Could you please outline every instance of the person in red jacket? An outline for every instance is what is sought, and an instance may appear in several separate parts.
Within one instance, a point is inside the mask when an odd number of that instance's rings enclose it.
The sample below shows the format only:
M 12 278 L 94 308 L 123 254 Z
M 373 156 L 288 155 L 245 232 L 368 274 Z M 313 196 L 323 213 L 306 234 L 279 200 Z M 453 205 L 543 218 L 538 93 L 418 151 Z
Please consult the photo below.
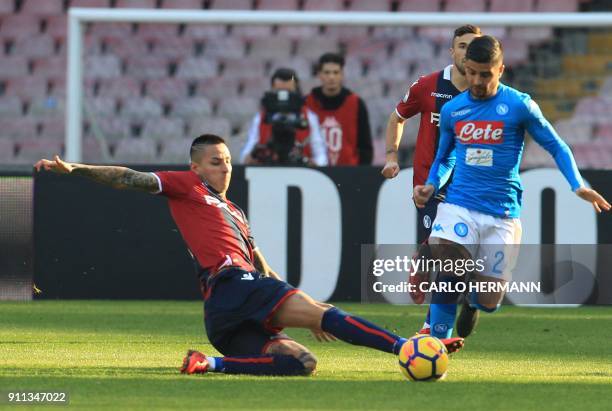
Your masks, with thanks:
M 306 98 L 306 106 L 319 117 L 321 132 L 327 144 L 329 164 L 338 166 L 367 165 L 371 164 L 373 155 L 372 139 L 367 108 L 362 99 L 355 93 L 343 86 L 343 75 L 344 59 L 341 55 L 333 53 L 325 53 L 320 58 L 318 64 L 318 75 L 322 86 L 314 88 Z

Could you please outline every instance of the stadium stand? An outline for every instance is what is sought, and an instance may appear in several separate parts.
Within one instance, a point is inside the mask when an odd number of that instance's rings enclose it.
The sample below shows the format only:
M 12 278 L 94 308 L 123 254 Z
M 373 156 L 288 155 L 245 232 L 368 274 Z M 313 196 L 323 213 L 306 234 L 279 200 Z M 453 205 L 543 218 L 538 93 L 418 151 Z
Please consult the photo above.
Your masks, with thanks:
M 416 76 L 446 67 L 450 28 L 371 27 L 255 26 L 92 23 L 85 29 L 85 80 L 84 155 L 87 160 L 98 162 L 114 154 L 113 161 L 167 162 L 185 158 L 179 150 L 192 135 L 211 130 L 230 137 L 234 147 L 244 135 L 252 115 L 257 111 L 259 98 L 268 86 L 270 72 L 281 65 L 297 69 L 305 92 L 317 84 L 314 70 L 317 58 L 325 51 L 342 51 L 347 55 L 346 74 L 348 86 L 364 97 L 369 109 L 377 150 L 384 149 L 384 128 L 388 115 Z M 471 11 L 500 12 L 555 11 L 583 11 L 609 9 L 610 2 L 605 0 L 514 0 L 394 0 L 375 2 L 364 0 L 54 0 L 0 1 L 0 42 L 3 46 L 0 61 L 0 162 L 28 163 L 39 150 L 57 148 L 64 132 L 66 68 L 66 7 L 133 7 L 173 9 L 288 10 L 414 11 L 443 12 Z M 486 32 L 502 38 L 508 70 L 504 81 L 532 94 L 563 137 L 574 147 L 580 167 L 610 167 L 612 128 L 609 96 L 612 91 L 612 34 L 611 30 L 557 29 L 546 27 L 485 28 Z M 524 167 L 550 164 L 547 155 L 529 142 L 525 151 Z M 408 121 L 403 141 L 404 159 L 409 160 L 418 121 Z M 378 150 L 374 159 L 380 163 L 383 158 Z

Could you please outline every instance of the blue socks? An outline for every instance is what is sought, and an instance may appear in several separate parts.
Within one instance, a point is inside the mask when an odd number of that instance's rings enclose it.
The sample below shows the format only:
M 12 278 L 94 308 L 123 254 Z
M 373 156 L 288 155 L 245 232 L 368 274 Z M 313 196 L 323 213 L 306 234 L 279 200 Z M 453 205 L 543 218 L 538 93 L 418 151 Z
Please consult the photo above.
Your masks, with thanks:
M 215 366 L 209 370 L 212 372 L 219 372 L 229 374 L 275 375 L 278 376 L 304 375 L 306 374 L 304 365 L 299 360 L 292 356 L 288 355 L 266 354 L 262 355 L 229 357 L 212 357 Z
M 321 326 L 322 330 L 333 335 L 337 338 L 350 344 L 364 346 L 380 350 L 389 353 L 398 354 L 401 347 L 406 339 L 398 336 L 364 319 L 350 315 L 335 307 L 326 310 L 323 316 Z
M 435 337 L 440 338 L 450 338 L 453 331 L 457 307 L 457 301 L 460 293 L 455 292 L 434 292 L 432 298 L 427 318 L 427 321 L 430 325 L 430 334 Z M 437 281 L 439 283 L 446 283 L 454 287 L 455 283 L 462 280 L 458 277 L 453 275 L 449 276 L 439 274 Z

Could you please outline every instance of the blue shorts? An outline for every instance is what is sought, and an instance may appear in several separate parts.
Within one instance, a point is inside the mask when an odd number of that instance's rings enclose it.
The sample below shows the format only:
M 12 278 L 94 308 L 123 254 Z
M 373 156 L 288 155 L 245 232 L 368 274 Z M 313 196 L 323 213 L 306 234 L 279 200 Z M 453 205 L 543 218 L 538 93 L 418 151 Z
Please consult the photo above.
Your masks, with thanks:
M 261 354 L 272 341 L 289 338 L 284 334 L 280 333 L 281 329 L 271 327 L 270 322 L 274 313 L 289 296 L 295 294 L 298 290 L 285 282 L 265 276 L 256 271 L 250 272 L 237 268 L 231 268 L 208 280 L 208 290 L 204 304 L 205 320 L 205 326 L 208 337 L 213 346 L 225 356 L 254 355 Z

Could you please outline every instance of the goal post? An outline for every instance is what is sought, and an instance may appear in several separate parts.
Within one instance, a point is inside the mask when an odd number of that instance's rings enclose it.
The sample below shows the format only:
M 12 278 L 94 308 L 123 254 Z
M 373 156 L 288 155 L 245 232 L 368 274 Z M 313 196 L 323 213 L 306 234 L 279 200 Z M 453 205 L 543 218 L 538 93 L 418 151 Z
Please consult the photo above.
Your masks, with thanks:
M 565 27 L 612 27 L 612 12 L 592 13 L 450 13 L 438 12 L 434 13 L 412 12 L 364 12 L 254 11 L 197 10 L 107 9 L 103 8 L 70 8 L 68 14 L 68 31 L 66 127 L 65 144 L 67 161 L 78 162 L 82 160 L 83 87 L 83 24 L 93 22 L 158 23 L 240 24 L 259 25 L 318 25 L 357 26 L 431 26 L 445 27 L 470 23 L 485 27 L 507 26 L 530 27 L 544 26 Z

